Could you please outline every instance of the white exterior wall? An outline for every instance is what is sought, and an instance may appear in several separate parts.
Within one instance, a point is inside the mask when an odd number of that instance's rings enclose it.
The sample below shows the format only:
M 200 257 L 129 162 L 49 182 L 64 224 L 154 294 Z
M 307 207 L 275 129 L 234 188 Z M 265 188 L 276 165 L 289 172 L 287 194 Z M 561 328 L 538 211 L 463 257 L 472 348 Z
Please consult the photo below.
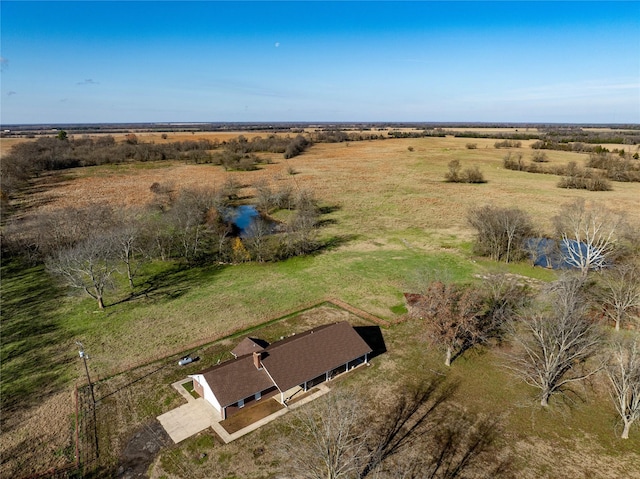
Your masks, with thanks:
M 204 399 L 210 403 L 222 417 L 224 417 L 222 409 L 217 399 L 210 388 L 207 382 L 202 375 L 197 374 L 188 376 L 191 377 L 200 384 L 203 389 L 204 395 Z

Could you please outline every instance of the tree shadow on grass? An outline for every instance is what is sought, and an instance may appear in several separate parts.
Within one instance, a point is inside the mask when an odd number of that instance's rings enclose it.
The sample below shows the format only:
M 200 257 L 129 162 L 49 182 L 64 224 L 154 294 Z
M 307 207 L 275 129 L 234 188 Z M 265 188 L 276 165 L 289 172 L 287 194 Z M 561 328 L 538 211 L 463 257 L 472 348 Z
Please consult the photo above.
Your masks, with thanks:
M 141 299 L 157 301 L 177 299 L 189 291 L 193 286 L 203 284 L 203 282 L 210 281 L 221 272 L 224 267 L 223 265 L 212 265 L 203 267 L 191 266 L 184 264 L 175 264 L 168 268 L 152 275 L 143 283 L 138 291 L 133 292 L 128 296 L 111 304 L 114 305 L 130 302 Z
M 353 234 L 349 234 L 347 235 L 342 235 L 334 236 L 323 241 L 313 253 L 320 253 L 337 249 L 337 248 L 357 239 L 361 236 Z
M 12 421 L 13 413 L 18 408 L 24 410 L 42 402 L 44 398 L 59 391 L 65 385 L 74 353 L 71 333 L 65 330 L 57 313 L 59 298 L 64 295 L 64 291 L 52 282 L 42 266 L 28 267 L 15 260 L 8 260 L 2 264 L 2 339 L 0 361 L 2 376 L 0 404 L 3 412 L 0 422 L 4 431 L 12 429 L 18 424 Z M 69 355 L 65 350 L 67 343 Z
M 451 479 L 458 477 L 510 477 L 510 459 L 504 456 L 502 449 L 496 442 L 501 428 L 498 419 L 485 419 L 455 407 L 451 400 L 458 387 L 458 383 L 448 381 L 443 377 L 434 376 L 412 384 L 405 384 L 396 395 L 393 408 L 383 411 L 368 422 L 367 426 L 372 433 L 367 446 L 367 459 L 359 477 L 376 477 L 376 473 L 392 468 L 399 477 L 410 479 L 434 478 Z

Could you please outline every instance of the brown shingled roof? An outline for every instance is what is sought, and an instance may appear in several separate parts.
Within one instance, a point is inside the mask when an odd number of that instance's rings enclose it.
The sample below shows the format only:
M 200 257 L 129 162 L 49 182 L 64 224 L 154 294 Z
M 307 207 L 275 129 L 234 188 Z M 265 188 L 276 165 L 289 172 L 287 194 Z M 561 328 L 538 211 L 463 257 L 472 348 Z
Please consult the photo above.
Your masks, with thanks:
M 373 351 L 347 321 L 334 324 L 325 325 L 274 343 L 264 350 L 262 362 L 280 390 L 284 391 L 290 388 L 303 383 L 337 367 Z
M 199 373 L 202 374 L 222 407 L 228 406 L 237 402 L 241 399 L 245 399 L 258 392 L 265 390 L 274 385 L 264 368 L 259 370 L 254 366 L 252 354 L 248 354 L 237 359 L 227 361 Z
M 203 375 L 218 400 L 223 408 L 256 393 L 267 389 L 275 384 L 281 392 L 315 378 L 322 374 L 371 352 L 372 350 L 347 321 L 321 326 L 305 332 L 285 338 L 266 347 L 261 353 L 263 369 L 258 370 L 254 365 L 252 352 L 208 369 L 199 373 Z
M 231 352 L 235 357 L 239 357 L 244 355 L 253 353 L 255 351 L 261 351 L 268 346 L 268 342 L 262 340 L 257 338 L 245 337 Z

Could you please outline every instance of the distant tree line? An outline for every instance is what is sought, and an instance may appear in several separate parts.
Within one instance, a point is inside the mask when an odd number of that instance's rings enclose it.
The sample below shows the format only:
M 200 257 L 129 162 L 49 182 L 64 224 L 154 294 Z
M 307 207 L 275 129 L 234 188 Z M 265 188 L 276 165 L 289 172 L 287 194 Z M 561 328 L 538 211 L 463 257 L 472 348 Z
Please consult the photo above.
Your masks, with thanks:
M 132 162 L 175 160 L 197 163 L 211 163 L 221 165 L 230 170 L 246 170 L 255 169 L 257 165 L 264 161 L 255 154 L 259 152 L 282 153 L 287 159 L 303 153 L 312 143 L 301 134 L 295 137 L 271 135 L 267 137 L 256 137 L 250 140 L 242 136 L 229 141 L 223 141 L 204 139 L 182 141 L 158 144 L 150 142 L 142 142 L 134 133 L 127 134 L 123 142 L 117 142 L 113 136 L 108 135 L 94 139 L 88 137 L 69 139 L 63 130 L 55 137 L 44 137 L 16 144 L 4 158 L 1 165 L 1 178 L 0 189 L 4 202 L 30 179 L 46 171 L 51 171 L 86 166 Z
M 583 189 L 594 191 L 608 191 L 612 189 L 610 181 L 625 182 L 640 182 L 640 162 L 625 154 L 599 153 L 590 153 L 584 168 L 579 166 L 574 162 L 570 162 L 566 165 L 560 165 L 546 166 L 542 164 L 548 161 L 545 152 L 536 151 L 532 155 L 530 164 L 525 161 L 522 154 L 508 153 L 503 159 L 503 166 L 508 169 L 533 173 L 552 174 L 563 176 L 557 186 L 564 188 Z
M 601 152 L 604 148 L 599 144 L 616 144 L 635 145 L 640 144 L 640 131 L 631 127 L 618 130 L 607 131 L 597 130 L 588 130 L 577 127 L 573 128 L 553 127 L 537 127 L 538 132 L 525 132 L 517 131 L 506 132 L 502 131 L 494 132 L 485 132 L 474 130 L 464 131 L 440 129 L 435 129 L 447 135 L 463 138 L 493 138 L 503 140 L 539 140 L 533 143 L 532 148 L 541 149 L 551 149 L 568 151 L 595 152 Z

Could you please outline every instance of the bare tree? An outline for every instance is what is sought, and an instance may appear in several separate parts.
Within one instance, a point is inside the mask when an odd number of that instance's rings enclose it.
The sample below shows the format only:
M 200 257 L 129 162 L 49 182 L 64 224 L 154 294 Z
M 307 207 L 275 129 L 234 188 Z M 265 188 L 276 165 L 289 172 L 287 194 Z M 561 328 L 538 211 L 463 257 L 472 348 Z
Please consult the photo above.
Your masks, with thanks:
M 144 258 L 145 256 L 142 244 L 142 226 L 140 222 L 132 217 L 124 219 L 123 223 L 111 230 L 110 236 L 114 244 L 114 250 L 119 259 L 124 263 L 129 286 L 132 290 L 134 287 L 133 279 L 140 264 L 139 258 Z
M 528 384 L 539 389 L 541 406 L 546 407 L 550 398 L 553 394 L 565 391 L 568 386 L 576 382 L 581 381 L 596 373 L 600 368 L 600 364 L 590 364 L 590 360 L 595 356 L 602 341 L 602 337 L 597 326 L 586 318 L 586 308 L 587 300 L 583 291 L 584 284 L 582 279 L 567 276 L 554 283 L 544 294 L 550 298 L 548 311 L 540 312 L 536 311 L 523 315 L 512 331 L 514 340 L 521 347 L 521 354 L 511 356 L 508 367 Z
M 95 204 L 85 208 L 76 208 L 70 207 L 49 211 L 41 211 L 23 218 L 15 218 L 7 225 L 6 234 L 28 249 L 35 259 L 42 260 L 47 256 L 52 255 L 61 250 L 70 248 L 82 241 L 97 231 L 109 228 L 112 223 L 112 208 Z
M 453 160 L 448 163 L 448 171 L 445 175 L 446 181 L 451 182 L 460 182 L 460 177 L 461 165 L 459 160 Z
M 526 284 L 522 284 L 511 275 L 504 273 L 492 273 L 483 277 L 481 288 L 487 309 L 486 314 L 492 329 L 497 333 L 501 333 L 504 326 L 516 316 L 530 302 L 531 296 L 530 288 Z
M 296 477 L 315 479 L 329 479 L 354 478 L 358 477 L 359 466 L 364 460 L 366 452 L 366 430 L 362 428 L 364 408 L 354 395 L 338 394 L 334 393 L 315 401 L 298 414 L 295 421 L 295 438 L 285 443 L 286 452 L 291 465 L 296 472 Z
M 249 226 L 246 232 L 246 236 L 244 239 L 244 243 L 254 259 L 259 262 L 263 262 L 271 258 L 269 249 L 271 229 L 270 225 L 263 217 L 256 217 Z
M 111 277 L 117 270 L 117 262 L 112 239 L 99 235 L 95 235 L 71 248 L 59 251 L 48 258 L 46 262 L 48 270 L 61 278 L 69 286 L 83 291 L 96 300 L 100 309 L 105 309 L 103 297 L 105 291 L 111 284 Z
M 614 254 L 617 243 L 617 231 L 623 220 L 622 216 L 600 205 L 586 203 L 584 199 L 578 199 L 564 207 L 560 214 L 554 218 L 557 233 L 563 243 L 563 259 L 570 265 L 580 270 L 584 277 L 590 270 L 602 268 Z
M 484 298 L 473 288 L 462 288 L 453 284 L 446 284 L 439 282 L 432 282 L 412 310 L 425 321 L 425 329 L 430 340 L 435 344 L 445 349 L 445 365 L 450 366 L 453 359 L 475 344 L 484 341 L 489 333 L 486 322 Z
M 498 421 L 479 418 L 449 404 L 457 387 L 441 375 L 412 383 L 404 384 L 372 405 L 355 394 L 333 392 L 326 400 L 302 412 L 294 425 L 294 432 L 286 443 L 285 452 L 296 477 L 365 479 L 422 478 L 449 479 L 468 477 L 501 477 L 507 469 L 508 460 L 503 459 L 496 441 L 499 429 Z
M 479 254 L 488 256 L 497 261 L 502 260 L 506 262 L 521 259 L 524 253 L 525 242 L 533 236 L 534 229 L 528 215 L 523 211 L 517 208 L 503 208 L 486 205 L 485 206 L 471 209 L 468 213 L 467 218 L 469 224 L 477 230 L 475 249 Z
M 222 200 L 217 192 L 212 189 L 205 188 L 201 189 L 181 189 L 168 213 L 172 226 L 173 236 L 180 249 L 181 256 L 185 261 L 190 262 L 197 260 L 207 247 L 207 216 L 210 209 L 219 206 Z
M 623 263 L 606 270 L 602 273 L 601 278 L 603 289 L 601 298 L 604 308 L 605 313 L 610 319 L 614 321 L 616 331 L 619 331 L 621 323 L 629 318 L 632 314 L 640 305 L 640 268 L 637 264 L 631 263 Z
M 620 341 L 614 346 L 606 371 L 611 387 L 611 396 L 616 409 L 624 424 L 621 438 L 628 439 L 630 429 L 634 422 L 640 418 L 640 352 L 638 341 L 635 337 L 634 340 Z

